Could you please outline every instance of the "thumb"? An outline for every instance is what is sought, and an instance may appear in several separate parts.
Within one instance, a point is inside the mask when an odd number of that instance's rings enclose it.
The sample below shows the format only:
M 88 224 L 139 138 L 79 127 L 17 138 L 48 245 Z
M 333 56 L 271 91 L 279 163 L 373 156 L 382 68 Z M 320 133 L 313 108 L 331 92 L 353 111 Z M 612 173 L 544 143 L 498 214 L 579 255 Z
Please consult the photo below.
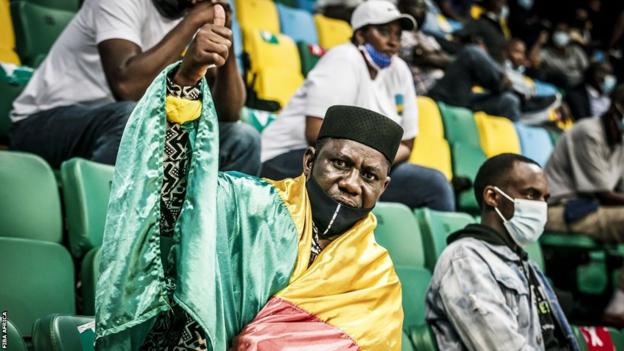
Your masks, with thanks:
M 219 26 L 224 26 L 226 22 L 226 14 L 223 5 L 217 3 L 217 4 L 214 5 L 213 10 L 214 13 L 213 24 Z

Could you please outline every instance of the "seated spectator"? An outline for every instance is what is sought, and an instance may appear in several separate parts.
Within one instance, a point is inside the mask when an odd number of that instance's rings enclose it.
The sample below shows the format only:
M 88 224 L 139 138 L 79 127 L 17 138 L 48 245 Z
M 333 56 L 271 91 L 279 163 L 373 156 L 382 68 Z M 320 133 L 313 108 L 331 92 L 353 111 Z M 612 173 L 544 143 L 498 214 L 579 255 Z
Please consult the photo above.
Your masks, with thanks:
M 82 157 L 101 163 L 114 164 L 123 130 L 130 114 L 150 83 L 166 66 L 176 61 L 198 30 L 208 31 L 216 54 L 228 59 L 222 67 L 209 70 L 207 75 L 212 87 L 220 123 L 221 170 L 237 170 L 257 175 L 260 167 L 258 133 L 250 126 L 238 123 L 240 110 L 245 100 L 244 85 L 233 54 L 226 55 L 232 48 L 232 31 L 225 27 L 217 28 L 206 22 L 212 12 L 213 3 L 188 0 L 167 1 L 163 0 L 88 0 L 82 7 L 52 47 L 46 59 L 36 71 L 32 79 L 14 104 L 12 113 L 11 148 L 40 155 L 57 169 L 64 160 L 74 157 Z M 180 90 L 181 94 L 195 94 Z
M 401 202 L 413 208 L 424 206 L 439 210 L 454 210 L 453 192 L 446 178 L 438 171 L 407 163 L 413 143 L 418 131 L 418 113 L 414 88 L 409 69 L 404 61 L 399 58 L 401 30 L 412 30 L 416 24 L 410 15 L 402 15 L 390 2 L 370 0 L 357 7 L 350 22 L 354 30 L 352 42 L 333 48 L 325 54 L 309 74 L 306 80 L 275 121 L 264 130 L 262 137 L 262 177 L 281 179 L 301 174 L 303 165 L 301 160 L 306 148 L 315 144 L 326 111 L 329 106 L 340 104 L 362 107 L 384 114 L 401 125 L 404 131 L 401 145 L 394 160 L 391 173 L 392 181 L 381 199 L 385 201 Z
M 600 116 L 607 111 L 610 105 L 610 100 L 609 95 L 617 84 L 612 67 L 608 62 L 596 62 L 589 65 L 584 75 L 584 79 L 582 83 L 570 91 L 566 96 L 566 101 L 575 120 L 579 120 L 583 118 Z
M 569 30 L 567 25 L 563 23 L 559 23 L 556 27 L 551 36 L 551 44 L 545 47 L 544 46 L 548 41 L 548 35 L 544 31 L 540 36 L 531 50 L 530 58 L 534 67 L 539 73 L 538 77 L 543 80 L 554 84 L 563 89 L 568 90 L 582 82 L 584 72 L 589 64 L 587 56 L 581 47 L 571 42 Z
M 400 57 L 406 61 L 412 72 L 415 87 L 417 95 L 426 95 L 436 81 L 444 75 L 444 70 L 453 59 L 443 49 L 434 36 L 429 35 L 420 30 L 426 19 L 427 7 L 425 0 L 400 0 L 398 4 L 399 11 L 412 15 L 416 19 L 417 26 L 413 31 L 404 31 L 401 40 L 401 46 Z
M 504 16 L 503 10 L 507 0 L 483 0 L 482 5 L 484 12 L 478 19 L 468 21 L 462 29 L 454 33 L 454 36 L 466 43 L 483 44 L 490 56 L 497 62 L 502 62 L 506 45 L 507 39 L 505 35 L 506 31 L 502 23 Z
M 352 14 L 355 8 L 365 0 L 316 0 L 316 6 L 317 10 L 323 14 L 328 17 L 339 19 L 349 22 Z
M 607 112 L 596 118 L 589 118 L 579 121 L 560 138 L 545 168 L 552 192 L 546 229 L 551 231 L 581 233 L 603 242 L 624 242 L 624 147 L 622 142 L 624 131 L 624 85 L 620 85 L 611 96 L 611 104 Z M 605 311 L 605 320 L 624 327 L 624 275 L 621 275 L 618 289 Z
M 536 242 L 542 233 L 547 217 L 548 185 L 543 171 L 535 161 L 517 154 L 502 154 L 486 161 L 478 171 L 475 181 L 475 194 L 481 209 L 481 224 L 471 224 L 447 238 L 449 245 L 443 252 L 436 265 L 426 297 L 426 319 L 432 327 L 440 350 L 502 350 L 580 350 L 569 324 L 548 281 L 535 263 L 529 260 L 525 247 Z
M 470 17 L 470 11 L 472 6 L 475 1 L 473 0 L 436 0 L 437 4 L 444 15 L 449 19 L 454 20 L 459 22 L 463 22 L 467 21 Z

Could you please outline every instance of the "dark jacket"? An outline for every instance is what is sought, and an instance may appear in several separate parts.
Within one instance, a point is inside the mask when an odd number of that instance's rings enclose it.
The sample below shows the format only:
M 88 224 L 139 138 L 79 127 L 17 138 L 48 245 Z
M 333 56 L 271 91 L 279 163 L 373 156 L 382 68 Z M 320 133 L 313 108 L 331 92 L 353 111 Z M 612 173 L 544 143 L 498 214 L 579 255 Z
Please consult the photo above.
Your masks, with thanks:
M 565 100 L 569 107 L 574 120 L 579 120 L 588 117 L 592 116 L 589 94 L 585 85 L 586 84 L 581 84 L 569 91 L 566 95 Z

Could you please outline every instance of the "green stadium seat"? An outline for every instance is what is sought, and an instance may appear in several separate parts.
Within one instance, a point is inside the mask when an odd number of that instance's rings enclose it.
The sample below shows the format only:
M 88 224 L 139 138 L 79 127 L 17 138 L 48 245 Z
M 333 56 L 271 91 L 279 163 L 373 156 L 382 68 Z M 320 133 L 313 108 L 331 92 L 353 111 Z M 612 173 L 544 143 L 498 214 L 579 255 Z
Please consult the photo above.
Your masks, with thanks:
M 423 239 L 424 250 L 425 254 L 425 266 L 433 272 L 437 260 L 444 249 L 447 245 L 446 240 L 449 235 L 458 230 L 463 228 L 467 225 L 475 222 L 474 218 L 466 213 L 456 212 L 442 212 L 424 208 L 414 210 L 414 214 L 418 221 Z
M 6 350 L 11 351 L 28 351 L 27 346 L 20 332 L 9 319 L 7 322 L 7 327 L 6 338 L 7 346 Z
M 387 203 L 379 202 L 373 210 L 378 222 L 375 231 L 375 236 L 378 243 L 387 249 L 395 265 L 414 267 L 424 267 L 424 255 L 420 230 L 417 221 L 407 206 L 397 203 Z
M 562 134 L 562 132 L 557 130 L 549 129 L 547 129 L 549 135 L 551 139 L 553 145 L 556 145 L 558 141 Z
M 416 351 L 411 341 L 409 336 L 404 329 L 402 332 L 402 334 L 401 351 Z
M 615 350 L 624 350 L 624 336 L 621 332 L 614 328 L 608 326 L 608 330 L 611 337 L 612 342 L 615 347 Z
M 586 343 L 583 335 L 578 326 L 572 326 L 573 331 L 574 335 L 575 336 L 580 349 L 580 351 L 588 351 L 588 347 Z
M 428 324 L 424 324 L 411 329 L 410 334 L 413 343 L 416 350 L 421 351 L 438 351 L 437 343 L 433 332 Z
M 57 243 L 15 238 L 0 237 L 0 267 L 4 267 L 2 275 L 2 283 L 0 287 L 0 311 L 9 311 L 12 320 L 25 337 L 31 337 L 31 327 L 36 320 L 44 316 L 54 313 L 75 314 L 74 273 L 73 262 L 70 254 L 64 247 Z
M 482 164 L 486 161 L 486 157 L 480 147 L 465 143 L 459 142 L 452 145 L 452 157 L 453 173 L 455 177 L 466 177 L 472 182 L 474 182 L 478 170 Z M 458 194 L 457 205 L 459 210 L 473 214 L 479 213 L 479 207 L 474 194 L 472 187 Z
M 17 0 L 20 1 L 26 1 L 26 2 L 55 9 L 66 10 L 64 11 L 78 12 L 80 5 L 81 0 Z
M 538 243 L 533 243 L 524 248 L 526 252 L 527 252 L 530 259 L 535 263 L 536 263 L 540 270 L 544 271 L 545 267 L 545 264 L 543 255 L 540 244 Z
M 472 111 L 465 108 L 451 106 L 443 103 L 438 103 L 444 124 L 445 137 L 452 146 L 456 143 L 460 143 L 479 148 L 480 144 L 479 134 L 475 120 Z
M 12 237 L 60 243 L 62 236 L 62 226 L 61 207 L 56 180 L 52 171 L 47 163 L 38 156 L 20 152 L 0 151 L 0 209 L 0 237 Z
M 34 351 L 47 351 L 51 350 L 60 351 L 69 351 L 80 350 L 85 351 L 94 350 L 95 334 L 95 317 L 54 314 L 38 319 L 33 328 L 33 341 Z
M 18 85 L 14 85 L 4 81 L 0 81 L 0 143 L 4 143 L 8 140 L 8 136 L 11 123 L 9 116 L 10 112 L 12 108 L 13 101 L 17 98 L 24 88 L 24 86 Z
M 277 118 L 276 114 L 268 111 L 258 110 L 246 107 L 241 108 L 240 120 L 250 125 L 260 132 L 261 132 L 273 122 Z
M 11 2 L 11 12 L 13 20 L 16 40 L 16 50 L 22 60 L 23 64 L 33 67 L 38 66 L 43 60 L 55 41 L 73 17 L 75 13 L 72 11 L 63 10 L 28 2 L 25 0 Z
M 113 166 L 101 164 L 79 158 L 74 158 L 64 162 L 61 166 L 61 175 L 66 219 L 69 236 L 69 244 L 72 254 L 76 257 L 81 257 L 91 249 L 101 245 L 109 197 L 114 170 Z
M 300 55 L 301 63 L 301 67 L 304 78 L 311 71 L 324 54 L 325 50 L 321 48 L 318 44 L 311 44 L 304 42 L 298 42 L 297 47 Z
M 95 315 L 95 297 L 97 280 L 99 276 L 99 267 L 101 254 L 99 248 L 94 248 L 86 254 L 82 261 L 81 267 L 82 309 L 82 314 Z
M 401 283 L 402 291 L 402 299 L 404 314 L 404 319 L 403 328 L 407 330 L 411 328 L 425 323 L 425 304 L 426 292 L 431 279 L 431 274 L 427 269 L 423 268 L 407 266 L 395 265 L 395 270 Z

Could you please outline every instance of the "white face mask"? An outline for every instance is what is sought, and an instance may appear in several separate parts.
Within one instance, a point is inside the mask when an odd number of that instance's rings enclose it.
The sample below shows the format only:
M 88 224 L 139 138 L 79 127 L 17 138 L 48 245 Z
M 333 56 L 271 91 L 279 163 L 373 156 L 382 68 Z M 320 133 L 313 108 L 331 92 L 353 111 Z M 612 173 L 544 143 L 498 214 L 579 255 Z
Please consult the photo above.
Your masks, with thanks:
M 562 31 L 555 31 L 553 35 L 553 42 L 555 46 L 560 47 L 564 47 L 568 45 L 570 41 L 570 37 L 569 36 L 566 32 Z
M 543 232 L 547 219 L 547 203 L 543 201 L 538 201 L 522 199 L 513 199 L 497 187 L 493 188 L 510 201 L 514 203 L 514 212 L 512 218 L 507 220 L 495 206 L 495 210 L 499 216 L 503 221 L 504 225 L 511 237 L 521 248 L 537 241 Z

